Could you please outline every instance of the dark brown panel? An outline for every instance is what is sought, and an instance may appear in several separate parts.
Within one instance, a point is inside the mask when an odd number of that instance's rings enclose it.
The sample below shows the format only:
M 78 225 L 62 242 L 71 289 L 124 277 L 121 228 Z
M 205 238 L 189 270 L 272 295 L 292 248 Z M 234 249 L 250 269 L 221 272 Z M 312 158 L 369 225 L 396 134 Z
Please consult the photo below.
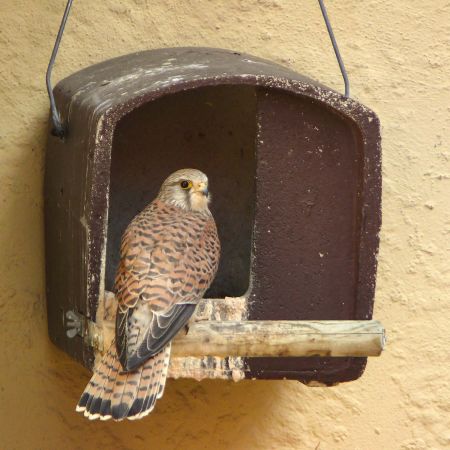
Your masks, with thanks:
M 256 238 L 253 268 L 254 274 L 250 319 L 255 320 L 323 319 L 334 320 L 355 318 L 359 265 L 362 170 L 363 150 L 361 140 L 353 124 L 315 101 L 276 90 L 258 90 L 258 133 Z M 345 358 L 254 358 L 249 361 L 251 369 L 249 376 L 309 379 L 334 382 L 347 378 L 349 369 L 356 377 L 365 359 L 355 361 Z
M 88 154 L 85 150 L 83 128 L 85 127 L 83 117 L 73 119 L 71 126 L 71 134 L 63 141 L 49 134 L 46 155 L 45 180 L 45 233 L 46 255 L 46 291 L 49 335 L 53 342 L 83 364 L 90 360 L 90 350 L 83 345 L 82 337 L 77 336 L 72 339 L 67 339 L 65 313 L 72 310 L 88 314 L 86 302 L 87 288 L 87 272 L 89 205 L 88 199 L 91 185 L 87 180 L 88 166 Z

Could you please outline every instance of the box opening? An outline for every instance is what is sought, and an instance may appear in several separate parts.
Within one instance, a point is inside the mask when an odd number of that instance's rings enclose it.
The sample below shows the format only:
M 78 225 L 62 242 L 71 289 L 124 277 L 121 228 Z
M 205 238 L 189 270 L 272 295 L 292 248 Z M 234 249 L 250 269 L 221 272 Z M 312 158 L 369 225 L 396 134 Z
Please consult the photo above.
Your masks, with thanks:
M 179 169 L 188 167 L 200 169 L 208 175 L 212 197 L 211 209 L 217 224 L 222 245 L 221 263 L 215 280 L 205 296 L 212 298 L 237 297 L 245 294 L 250 284 L 251 243 L 254 217 L 256 154 L 255 146 L 256 132 L 256 96 L 254 86 L 213 86 L 168 95 L 144 105 L 122 118 L 115 129 L 112 147 L 105 288 L 113 291 L 115 273 L 118 265 L 121 235 L 132 218 L 154 199 L 163 180 L 171 173 Z

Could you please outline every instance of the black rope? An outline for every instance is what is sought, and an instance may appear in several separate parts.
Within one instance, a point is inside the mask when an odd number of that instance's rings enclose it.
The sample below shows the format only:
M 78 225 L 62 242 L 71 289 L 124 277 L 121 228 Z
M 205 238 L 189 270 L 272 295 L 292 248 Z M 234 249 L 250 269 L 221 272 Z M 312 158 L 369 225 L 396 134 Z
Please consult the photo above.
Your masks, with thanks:
M 62 122 L 61 117 L 56 107 L 51 80 L 51 75 L 60 44 L 72 4 L 73 0 L 68 0 L 65 9 L 51 56 L 46 73 L 46 83 L 50 104 L 52 121 L 53 125 L 52 130 L 52 134 L 63 139 L 67 130 Z M 318 0 L 322 13 L 333 47 L 344 81 L 345 87 L 345 97 L 349 97 L 349 81 L 347 73 L 331 26 L 323 0 Z
M 64 136 L 66 131 L 65 127 L 62 122 L 60 115 L 56 107 L 53 91 L 51 83 L 51 76 L 56 57 L 62 37 L 69 14 L 72 4 L 73 0 L 68 0 L 65 9 L 58 33 L 56 39 L 47 70 L 46 75 L 46 84 L 50 102 L 51 113 L 53 126 L 52 129 L 52 135 L 56 136 L 62 139 Z
M 327 11 L 323 2 L 323 0 L 318 0 L 327 29 L 339 65 L 344 82 L 345 88 L 345 97 L 349 98 L 350 92 L 350 88 L 348 76 L 345 67 L 342 57 L 341 57 L 337 42 L 334 35 L 331 24 L 328 17 Z

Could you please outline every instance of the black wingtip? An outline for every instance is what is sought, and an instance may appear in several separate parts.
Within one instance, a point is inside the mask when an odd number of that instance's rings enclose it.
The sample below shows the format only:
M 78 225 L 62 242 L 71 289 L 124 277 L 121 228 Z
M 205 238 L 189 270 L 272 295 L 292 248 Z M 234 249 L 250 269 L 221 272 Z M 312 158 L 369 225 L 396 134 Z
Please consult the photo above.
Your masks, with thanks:
M 91 395 L 89 395 L 89 398 L 85 406 L 85 409 L 88 411 L 90 411 L 90 408 L 92 403 L 94 399 L 95 398 Z
M 135 416 L 141 412 L 143 408 L 143 404 L 144 402 L 142 398 L 138 399 L 135 399 L 128 413 L 128 417 L 132 417 Z
M 143 412 L 147 411 L 156 401 L 156 397 L 155 395 L 151 395 L 146 398 L 143 406 L 142 411 Z
M 121 420 L 128 416 L 127 415 L 127 414 L 129 410 L 129 406 L 125 403 L 123 402 L 118 405 L 113 406 L 112 409 L 112 418 L 115 420 Z
M 78 403 L 78 407 L 86 407 L 87 404 L 90 397 L 90 395 L 88 393 L 84 392 L 81 397 Z
M 99 414 L 102 401 L 102 398 L 100 397 L 96 397 L 91 403 L 89 409 L 89 413 L 92 414 Z
M 100 407 L 99 414 L 102 416 L 110 416 L 112 415 L 111 410 L 111 400 L 103 400 Z

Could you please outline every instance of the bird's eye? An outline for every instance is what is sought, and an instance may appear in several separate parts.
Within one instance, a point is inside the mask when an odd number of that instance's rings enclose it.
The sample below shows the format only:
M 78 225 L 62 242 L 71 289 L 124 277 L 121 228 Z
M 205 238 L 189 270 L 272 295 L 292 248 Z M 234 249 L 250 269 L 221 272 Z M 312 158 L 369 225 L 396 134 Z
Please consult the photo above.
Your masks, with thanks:
M 191 188 L 192 186 L 192 182 L 190 181 L 184 180 L 180 182 L 180 185 L 182 189 L 186 190 Z

